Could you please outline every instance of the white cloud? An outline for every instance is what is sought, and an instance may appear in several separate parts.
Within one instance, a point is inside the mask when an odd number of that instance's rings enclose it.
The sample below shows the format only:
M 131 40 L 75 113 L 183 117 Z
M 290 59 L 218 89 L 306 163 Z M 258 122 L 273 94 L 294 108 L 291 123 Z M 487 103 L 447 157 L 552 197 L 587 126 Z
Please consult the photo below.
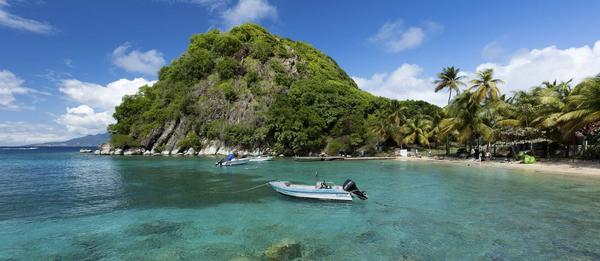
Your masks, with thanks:
M 9 5 L 7 0 L 0 0 L 0 26 L 2 26 L 15 29 L 28 31 L 36 33 L 46 34 L 51 33 L 56 30 L 52 26 L 46 23 L 30 19 L 23 18 L 19 16 L 9 13 L 7 9 Z
M 230 27 L 244 23 L 251 22 L 257 22 L 264 19 L 273 19 L 277 18 L 277 8 L 269 4 L 267 0 L 239 0 L 239 2 L 234 6 L 224 11 L 221 16 L 225 24 Z
M 504 55 L 504 50 L 500 44 L 496 41 L 492 41 L 484 46 L 481 53 L 481 57 L 485 60 L 487 61 L 491 61 L 499 58 Z
M 485 63 L 478 66 L 477 70 L 488 68 L 494 69 L 496 78 L 502 79 L 505 83 L 500 86 L 501 91 L 509 95 L 518 90 L 528 90 L 544 81 L 566 81 L 573 78 L 573 84 L 577 84 L 586 78 L 600 73 L 600 41 L 597 41 L 592 47 L 588 46 L 560 49 L 554 46 L 517 53 L 505 64 Z M 391 73 L 377 73 L 369 78 L 352 77 L 360 88 L 376 95 L 397 99 L 420 99 L 444 107 L 447 103 L 447 92 L 434 92 L 433 77 L 421 76 L 422 68 L 414 64 L 403 64 Z M 474 72 L 465 72 L 464 76 L 470 77 L 463 81 L 467 82 L 474 76 Z
M 105 132 L 108 125 L 116 121 L 111 117 L 117 105 L 121 103 L 123 96 L 135 94 L 141 86 L 146 85 L 152 86 L 156 81 L 149 81 L 143 78 L 136 78 L 132 80 L 122 79 L 110 83 L 105 86 L 93 83 L 82 82 L 75 79 L 62 80 L 59 86 L 59 90 L 69 98 L 81 104 L 75 108 L 66 107 L 66 113 L 57 118 L 56 122 L 66 127 L 69 133 L 81 135 L 97 134 Z
M 73 135 L 64 132 L 63 130 L 55 128 L 55 126 L 44 124 L 20 122 L 9 121 L 0 122 L 0 146 L 14 146 L 32 144 L 67 140 L 74 137 Z
M 506 64 L 492 63 L 485 63 L 478 66 L 477 70 L 488 68 L 494 69 L 496 78 L 503 79 L 506 83 L 500 87 L 502 91 L 509 94 L 514 91 L 521 90 L 526 90 L 543 82 L 556 80 L 561 81 L 565 81 L 572 78 L 575 84 L 587 77 L 590 77 L 600 73 L 600 41 L 598 41 L 591 47 L 587 45 L 579 47 L 560 49 L 555 46 L 551 46 L 541 49 L 534 49 L 529 51 L 521 52 L 515 55 Z
M 143 78 L 136 78 L 132 80 L 122 79 L 112 82 L 105 86 L 93 83 L 83 82 L 73 79 L 62 80 L 59 86 L 59 90 L 73 100 L 97 109 L 112 111 L 116 105 L 120 104 L 123 96 L 128 95 L 135 94 L 142 85 L 153 85 L 156 81 L 149 81 Z
M 202 5 L 208 7 L 209 11 L 213 11 L 222 9 L 231 1 L 227 0 L 182 0 L 185 2 Z
M 391 73 L 376 73 L 370 78 L 352 77 L 360 88 L 373 94 L 379 96 L 403 100 L 407 99 L 420 100 L 424 100 L 437 105 L 442 106 L 446 105 L 447 101 L 447 97 L 440 93 L 434 93 L 433 78 L 420 76 L 423 70 L 420 66 L 413 64 L 403 64 Z
M 11 72 L 7 70 L 0 70 L 0 109 L 13 110 L 18 110 L 24 108 L 20 105 L 16 104 L 16 100 L 15 95 L 22 95 L 35 93 L 42 94 L 42 93 L 33 89 L 23 86 L 24 81 Z
M 129 72 L 137 73 L 141 73 L 149 75 L 155 75 L 161 67 L 165 64 L 165 60 L 162 53 L 154 49 L 144 52 L 137 50 L 133 50 L 129 51 L 131 45 L 126 42 L 115 49 L 112 53 L 112 60 L 113 64 Z
M 442 26 L 434 22 L 427 22 L 420 26 L 412 26 L 407 28 L 402 20 L 398 20 L 393 22 L 387 22 L 379 28 L 378 32 L 374 36 L 369 39 L 370 42 L 382 45 L 385 50 L 389 52 L 396 53 L 419 46 L 425 39 L 428 35 L 441 30 Z
M 68 131 L 72 133 L 83 135 L 97 134 L 106 132 L 106 127 L 110 124 L 115 122 L 112 116 L 112 111 L 95 112 L 92 108 L 86 105 L 82 105 L 73 108 L 67 107 L 66 114 L 61 115 L 56 121 L 58 123 L 66 126 Z

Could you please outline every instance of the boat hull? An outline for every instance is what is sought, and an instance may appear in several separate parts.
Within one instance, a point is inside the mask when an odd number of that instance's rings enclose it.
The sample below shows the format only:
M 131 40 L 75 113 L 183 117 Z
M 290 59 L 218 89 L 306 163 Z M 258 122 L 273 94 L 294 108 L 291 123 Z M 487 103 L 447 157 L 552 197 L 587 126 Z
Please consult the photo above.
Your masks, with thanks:
M 301 198 L 314 199 L 326 200 L 345 201 L 352 201 L 352 197 L 351 193 L 345 191 L 339 186 L 335 186 L 330 189 L 318 189 L 313 186 L 305 185 L 296 185 L 281 181 L 273 181 L 269 183 L 274 190 L 281 194 L 293 197 Z
M 249 159 L 233 159 L 235 160 L 227 161 L 222 163 L 222 166 L 234 166 L 246 164 L 249 162 Z
M 252 162 L 259 162 L 270 161 L 274 158 L 270 157 L 256 157 L 258 158 L 253 158 L 249 160 Z

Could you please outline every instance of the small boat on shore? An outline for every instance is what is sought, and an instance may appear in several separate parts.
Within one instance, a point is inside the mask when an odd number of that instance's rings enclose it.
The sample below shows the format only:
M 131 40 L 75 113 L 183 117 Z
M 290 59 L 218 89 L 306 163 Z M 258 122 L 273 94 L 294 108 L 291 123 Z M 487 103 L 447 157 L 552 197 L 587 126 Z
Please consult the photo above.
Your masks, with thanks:
M 365 201 L 368 197 L 365 191 L 360 191 L 352 180 L 349 179 L 341 186 L 335 184 L 323 181 L 319 181 L 314 185 L 296 184 L 286 181 L 273 181 L 269 182 L 272 188 L 279 193 L 284 195 L 301 198 L 346 201 L 353 201 L 353 196 Z
M 247 164 L 250 160 L 249 158 L 245 158 L 237 159 L 233 154 L 229 154 L 226 159 L 222 159 L 215 164 L 218 166 L 233 166 Z
M 248 161 L 253 162 L 260 162 L 269 161 L 273 160 L 273 157 L 269 156 L 257 156 L 259 157 L 252 158 Z

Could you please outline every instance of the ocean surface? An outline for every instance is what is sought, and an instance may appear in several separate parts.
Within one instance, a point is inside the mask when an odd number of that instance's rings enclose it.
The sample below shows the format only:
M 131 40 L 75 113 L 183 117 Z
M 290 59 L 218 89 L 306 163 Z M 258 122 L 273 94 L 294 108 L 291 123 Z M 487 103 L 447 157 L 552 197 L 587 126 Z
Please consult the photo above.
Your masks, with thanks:
M 329 162 L 296 162 L 286 159 L 226 168 L 214 167 L 216 158 L 98 156 L 78 153 L 78 149 L 59 148 L 45 149 L 26 150 L 0 149 L 0 260 L 260 260 L 266 248 L 283 240 L 293 240 L 300 243 L 304 260 L 600 260 L 600 179 L 529 172 L 397 161 Z M 293 199 L 276 193 L 268 186 L 259 186 L 273 179 L 314 183 L 316 171 L 320 178 L 342 184 L 347 177 L 355 180 L 360 189 L 368 190 L 369 200 L 344 203 Z

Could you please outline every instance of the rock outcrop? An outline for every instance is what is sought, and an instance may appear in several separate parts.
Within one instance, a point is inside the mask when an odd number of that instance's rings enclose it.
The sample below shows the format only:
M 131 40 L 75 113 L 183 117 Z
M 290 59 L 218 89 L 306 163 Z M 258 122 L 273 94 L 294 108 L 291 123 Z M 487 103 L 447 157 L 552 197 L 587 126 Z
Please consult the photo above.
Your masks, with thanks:
M 112 146 L 109 144 L 108 143 L 100 145 L 99 152 L 100 155 L 110 155 L 113 150 Z

